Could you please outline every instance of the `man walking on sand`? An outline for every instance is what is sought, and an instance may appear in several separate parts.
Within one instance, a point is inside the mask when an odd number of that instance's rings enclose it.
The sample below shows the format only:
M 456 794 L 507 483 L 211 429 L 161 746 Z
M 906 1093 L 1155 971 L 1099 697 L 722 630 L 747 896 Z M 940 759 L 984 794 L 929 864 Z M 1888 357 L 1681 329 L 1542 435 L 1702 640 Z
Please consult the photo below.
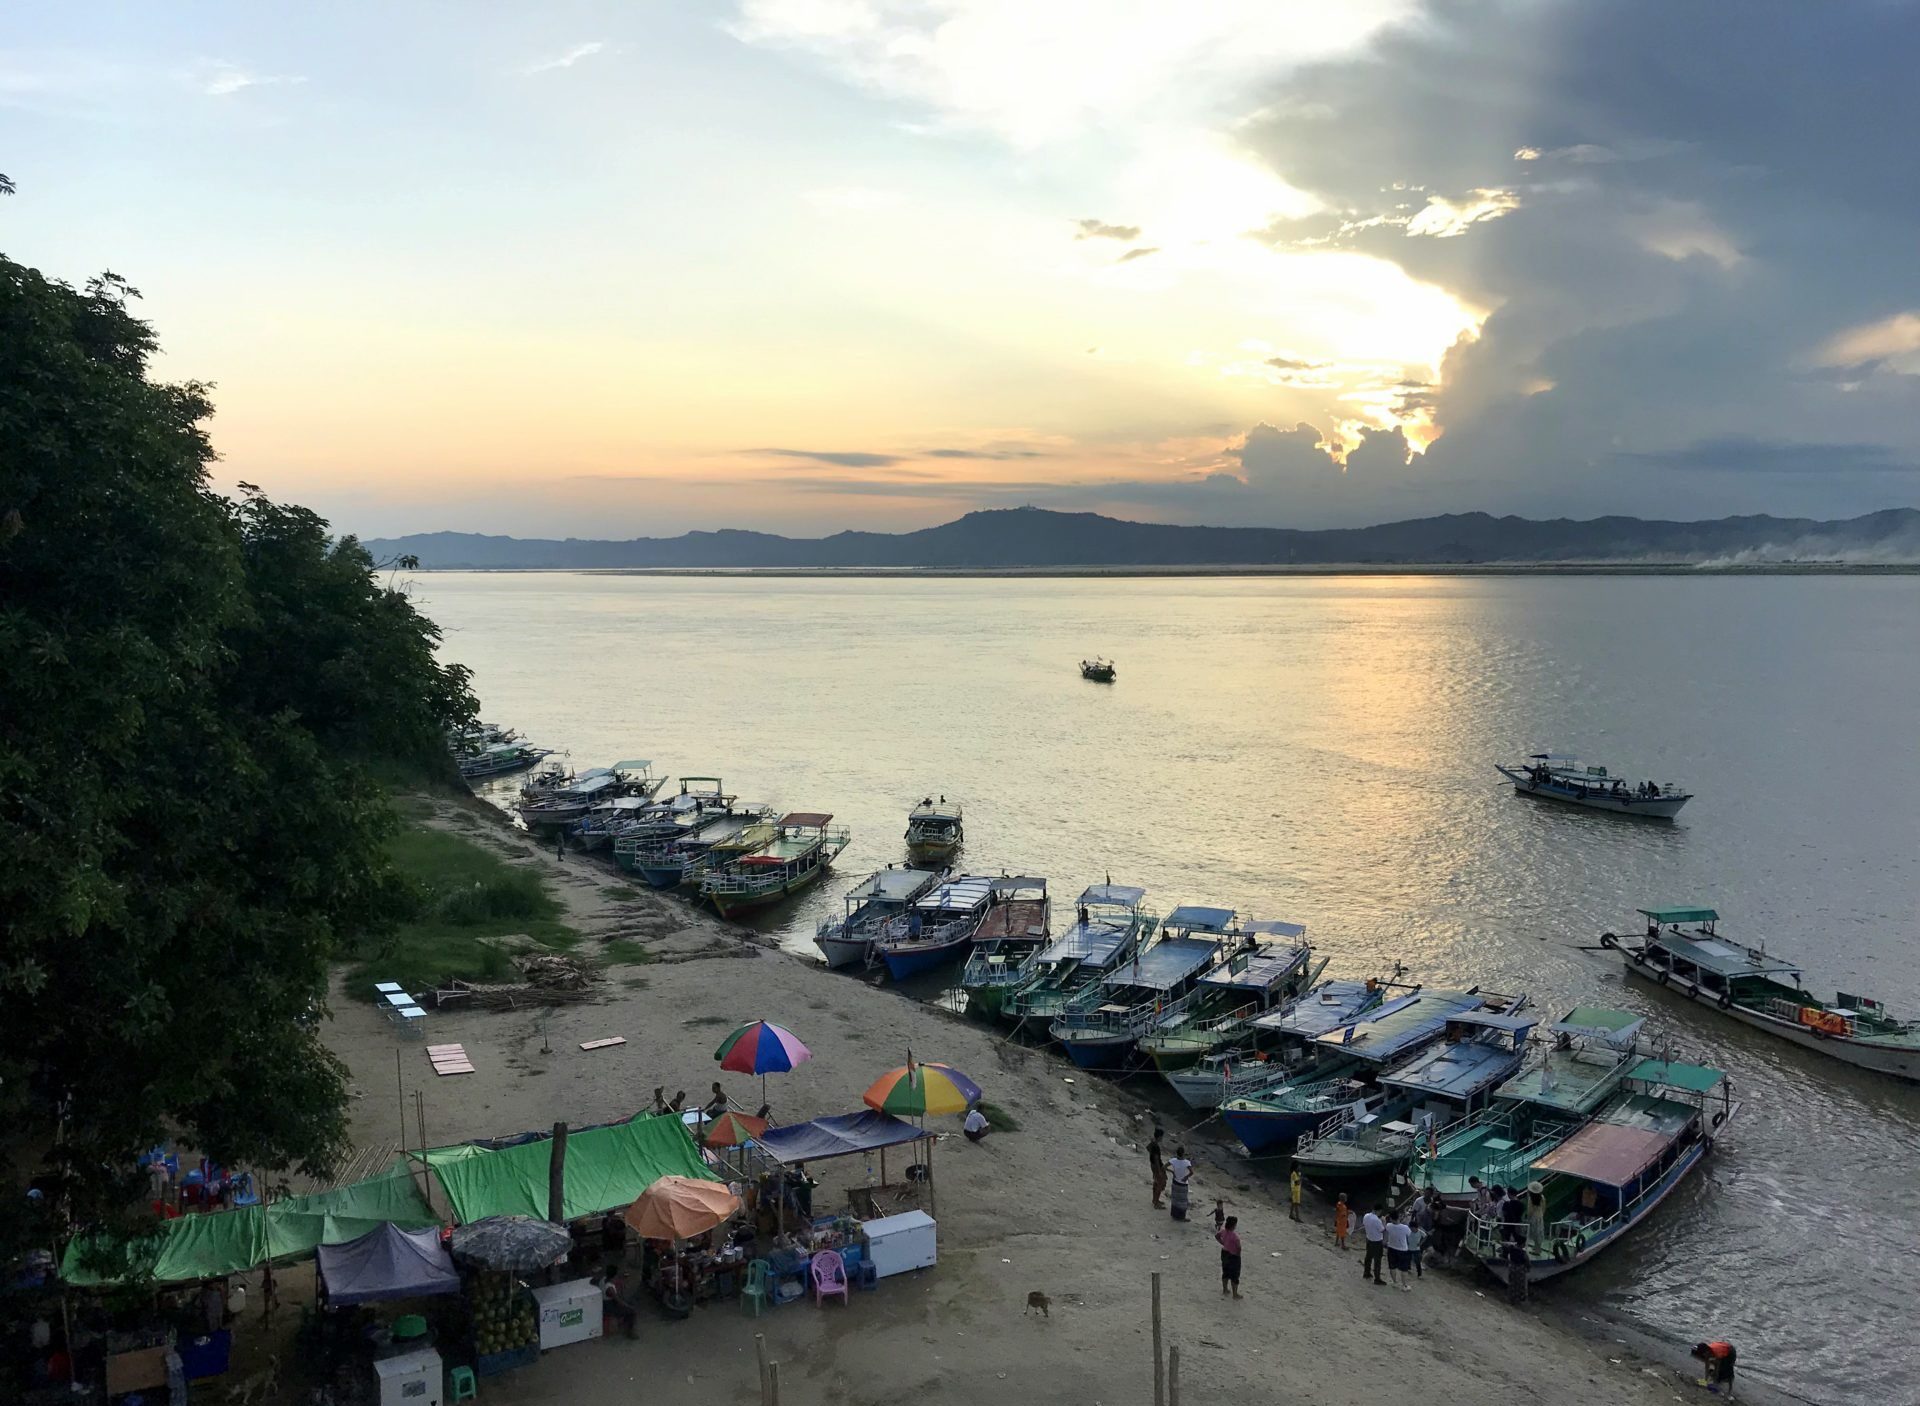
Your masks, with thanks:
M 1363 1217 L 1362 1226 L 1365 1243 L 1365 1252 L 1363 1262 L 1363 1279 L 1370 1278 L 1376 1286 L 1384 1285 L 1381 1270 L 1385 1246 L 1385 1224 L 1381 1213 L 1384 1207 L 1378 1204 Z
M 1164 1209 L 1162 1198 L 1165 1190 L 1167 1177 L 1161 1140 L 1162 1130 L 1156 1125 L 1147 1146 L 1152 1182 L 1152 1208 Z
M 1296 1166 L 1291 1172 L 1289 1182 L 1289 1195 L 1290 1219 L 1296 1223 L 1301 1221 L 1302 1179 L 1300 1172 Z

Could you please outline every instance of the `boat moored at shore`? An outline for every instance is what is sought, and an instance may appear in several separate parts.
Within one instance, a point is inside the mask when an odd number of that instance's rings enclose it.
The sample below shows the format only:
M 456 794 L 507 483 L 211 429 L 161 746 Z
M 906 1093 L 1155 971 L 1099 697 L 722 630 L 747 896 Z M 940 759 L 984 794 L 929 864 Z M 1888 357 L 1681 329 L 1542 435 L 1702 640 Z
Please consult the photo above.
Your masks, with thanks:
M 905 838 L 908 859 L 912 862 L 947 860 L 957 851 L 964 839 L 963 809 L 959 802 L 949 802 L 943 794 L 936 800 L 931 797 L 925 799 L 910 812 Z
M 1074 925 L 1033 954 L 1019 969 L 1023 977 L 1003 1002 L 1002 1014 L 1020 1025 L 1033 1021 L 1050 1025 L 1077 992 L 1128 960 L 1157 927 L 1158 918 L 1143 908 L 1144 888 L 1106 883 L 1089 886 L 1078 898 Z
M 705 870 L 700 876 L 700 893 L 725 917 L 775 903 L 816 881 L 851 840 L 845 827 L 833 827 L 831 813 L 790 812 L 773 823 L 773 835 L 762 847 Z
M 830 968 L 867 965 L 874 941 L 888 921 L 904 913 L 909 905 L 928 891 L 940 878 L 938 871 L 914 868 L 889 868 L 872 874 L 845 894 L 843 913 L 820 920 L 814 940 Z
M 1003 875 L 995 880 L 994 901 L 977 932 L 960 981 L 971 1009 L 991 1019 L 999 1017 L 1005 997 L 1027 977 L 1026 964 L 1048 942 L 1050 931 L 1050 905 L 1046 878 Z
M 884 964 L 890 977 L 896 981 L 954 960 L 967 951 L 994 898 L 994 878 L 968 875 L 941 879 L 900 913 L 889 919 L 874 940 L 872 959 Z

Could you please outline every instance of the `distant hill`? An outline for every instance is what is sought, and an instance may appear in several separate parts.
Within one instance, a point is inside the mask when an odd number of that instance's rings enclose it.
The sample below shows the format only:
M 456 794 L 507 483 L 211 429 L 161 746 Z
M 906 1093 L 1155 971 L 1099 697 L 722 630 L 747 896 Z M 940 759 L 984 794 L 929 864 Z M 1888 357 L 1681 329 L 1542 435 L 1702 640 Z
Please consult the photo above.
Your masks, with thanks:
M 1433 565 L 1580 563 L 1747 563 L 1838 560 L 1864 564 L 1920 561 L 1920 509 L 1891 509 L 1839 522 L 1750 516 L 1695 522 L 1651 521 L 1628 517 L 1540 521 L 1475 513 L 1441 516 L 1353 529 L 1316 530 L 1197 527 L 1129 522 L 1092 514 L 1024 508 L 975 512 L 936 527 L 899 534 L 848 531 L 815 540 L 733 530 L 621 541 L 529 539 L 445 532 L 366 541 L 378 559 L 412 554 L 429 569 L 790 568 L 819 569 L 897 568 L 980 569 L 1220 566 Z

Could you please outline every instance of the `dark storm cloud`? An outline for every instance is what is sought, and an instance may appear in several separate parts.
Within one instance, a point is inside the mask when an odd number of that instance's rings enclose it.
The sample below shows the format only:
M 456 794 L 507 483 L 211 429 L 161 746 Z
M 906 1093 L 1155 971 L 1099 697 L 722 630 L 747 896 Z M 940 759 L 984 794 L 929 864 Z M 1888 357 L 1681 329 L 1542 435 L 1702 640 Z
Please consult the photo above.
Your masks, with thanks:
M 1138 239 L 1143 231 L 1140 226 L 1113 224 L 1090 218 L 1084 218 L 1076 221 L 1078 232 L 1075 237 L 1079 240 L 1099 238 L 1128 242 Z
M 893 465 L 901 462 L 901 456 L 889 454 L 855 451 L 821 451 L 784 448 L 760 448 L 741 452 L 830 464 L 841 467 L 855 468 L 878 467 Z

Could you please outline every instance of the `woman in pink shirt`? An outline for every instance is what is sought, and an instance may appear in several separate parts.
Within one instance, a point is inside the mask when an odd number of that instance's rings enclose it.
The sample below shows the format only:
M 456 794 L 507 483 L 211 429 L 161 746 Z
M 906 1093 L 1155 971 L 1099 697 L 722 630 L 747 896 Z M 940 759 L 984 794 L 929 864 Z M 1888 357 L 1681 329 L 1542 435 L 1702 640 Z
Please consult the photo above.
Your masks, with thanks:
M 1241 1270 L 1241 1241 L 1237 1231 L 1237 1217 L 1229 1216 L 1216 1232 L 1216 1239 L 1221 1248 L 1222 1295 L 1240 1299 L 1239 1285 Z

